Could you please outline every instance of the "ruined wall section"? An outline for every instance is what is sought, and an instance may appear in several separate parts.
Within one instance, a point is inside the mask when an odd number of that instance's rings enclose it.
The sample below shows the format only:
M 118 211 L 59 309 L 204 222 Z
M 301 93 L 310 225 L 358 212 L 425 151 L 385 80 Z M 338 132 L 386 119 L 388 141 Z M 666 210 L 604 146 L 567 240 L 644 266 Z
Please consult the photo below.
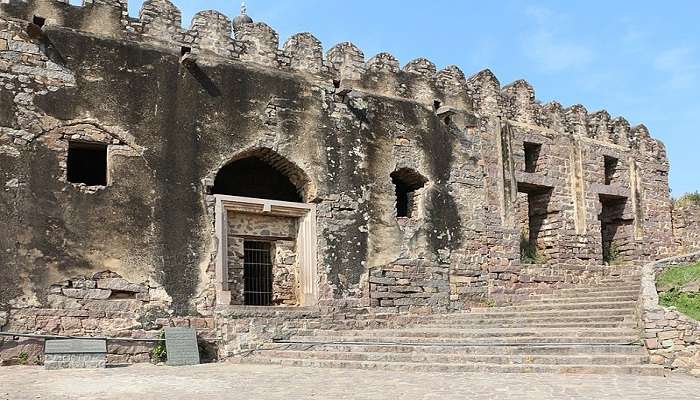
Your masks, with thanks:
M 686 254 L 691 252 L 700 250 L 700 204 L 692 202 L 688 202 L 683 204 L 675 204 L 673 208 L 673 234 L 678 247 L 677 254 Z
M 636 241 L 623 251 L 627 260 L 670 252 L 667 226 L 669 221 L 667 169 L 668 164 L 663 145 L 651 138 L 643 125 L 631 128 L 623 118 L 612 118 L 604 111 L 590 113 L 582 106 L 576 105 L 564 110 L 558 103 L 541 104 L 536 101 L 533 88 L 525 81 L 516 81 L 497 92 L 492 88 L 489 96 L 484 96 L 487 90 L 476 88 L 472 90 L 475 94 L 476 111 L 496 113 L 508 123 L 513 134 L 509 140 L 513 167 L 520 190 L 528 186 L 554 187 L 553 202 L 557 213 L 563 213 L 561 229 L 556 229 L 560 243 L 585 242 L 585 247 L 594 253 L 579 253 L 573 248 L 559 249 L 565 255 L 562 260 L 580 259 L 600 263 L 600 242 L 595 233 L 600 231 L 600 198 L 628 198 L 624 219 L 636 220 L 631 228 Z M 536 171 L 523 173 L 523 142 L 539 143 L 542 147 Z M 643 255 L 641 241 L 649 237 L 660 238 L 660 242 Z M 610 181 L 606 183 L 605 158 L 617 160 Z M 483 81 L 479 73 L 474 80 L 475 84 Z
M 584 280 L 606 272 L 595 267 L 604 262 L 601 214 L 606 200 L 622 202 L 614 218 L 619 225 L 612 230 L 618 253 L 617 263 L 660 257 L 671 252 L 669 195 L 667 176 L 667 159 L 661 143 L 651 138 L 643 126 L 633 128 L 622 118 L 612 118 L 604 111 L 589 113 L 583 106 L 577 105 L 565 109 L 555 102 L 543 105 L 536 101 L 533 88 L 525 81 L 517 81 L 502 88 L 491 72 L 486 70 L 468 78 L 468 90 L 473 99 L 475 112 L 486 119 L 482 134 L 482 155 L 486 170 L 487 207 L 492 207 L 491 216 L 498 215 L 500 220 L 491 223 L 491 233 L 498 236 L 495 247 L 512 256 L 499 259 L 494 253 L 489 259 L 489 297 L 496 300 L 515 301 L 533 288 Z M 539 249 L 548 265 L 521 265 L 518 255 L 519 226 L 528 214 L 522 192 L 549 193 L 537 197 L 548 205 L 541 212 Z M 524 143 L 540 145 L 540 155 L 534 170 L 526 171 Z M 606 157 L 618 163 L 606 179 Z

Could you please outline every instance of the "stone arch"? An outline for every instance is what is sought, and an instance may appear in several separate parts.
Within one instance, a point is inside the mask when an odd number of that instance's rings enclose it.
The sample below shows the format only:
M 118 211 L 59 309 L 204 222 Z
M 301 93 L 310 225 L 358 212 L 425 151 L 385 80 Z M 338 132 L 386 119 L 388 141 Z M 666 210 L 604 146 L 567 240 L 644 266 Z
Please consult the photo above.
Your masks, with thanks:
M 240 153 L 221 166 L 209 181 L 211 194 L 216 194 L 295 202 L 308 202 L 311 195 L 310 180 L 305 172 L 298 166 L 270 148 L 255 148 Z

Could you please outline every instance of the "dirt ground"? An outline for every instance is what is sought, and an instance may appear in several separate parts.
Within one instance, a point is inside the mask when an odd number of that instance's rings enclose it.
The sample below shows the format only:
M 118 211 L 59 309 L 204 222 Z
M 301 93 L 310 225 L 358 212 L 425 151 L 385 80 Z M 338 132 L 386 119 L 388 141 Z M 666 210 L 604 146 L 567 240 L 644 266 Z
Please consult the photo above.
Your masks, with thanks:
M 113 399 L 149 400 L 154 399 L 186 400 L 205 398 L 232 399 L 374 399 L 516 399 L 646 399 L 683 400 L 700 399 L 700 379 L 682 375 L 665 377 L 531 374 L 486 374 L 418 373 L 333 369 L 319 369 L 222 363 L 185 367 L 168 367 L 145 364 L 127 367 L 96 370 L 71 370 L 47 371 L 39 367 L 0 367 L 0 399 L 88 399 L 92 400 Z

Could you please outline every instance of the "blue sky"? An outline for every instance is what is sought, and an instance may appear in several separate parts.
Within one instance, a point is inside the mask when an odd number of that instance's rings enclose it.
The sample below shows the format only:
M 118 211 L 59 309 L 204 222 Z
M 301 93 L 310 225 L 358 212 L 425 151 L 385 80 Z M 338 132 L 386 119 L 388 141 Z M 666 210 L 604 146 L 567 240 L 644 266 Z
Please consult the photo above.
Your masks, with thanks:
M 612 116 L 624 116 L 632 124 L 645 123 L 655 137 L 666 143 L 671 161 L 671 185 L 674 196 L 700 189 L 700 34 L 700 3 L 695 0 L 675 0 L 665 4 L 657 0 L 577 1 L 527 1 L 505 0 L 494 1 L 440 0 L 248 0 L 248 13 L 257 21 L 265 22 L 279 32 L 281 44 L 294 33 L 309 31 L 321 40 L 326 50 L 338 42 L 351 41 L 360 47 L 368 58 L 381 51 L 391 52 L 403 64 L 417 57 L 426 57 L 441 67 L 457 64 L 467 76 L 489 67 L 504 85 L 517 79 L 526 79 L 535 87 L 537 98 L 543 101 L 557 100 L 565 106 L 581 103 L 590 111 L 606 108 Z M 239 2 L 218 0 L 174 0 L 183 12 L 183 23 L 187 28 L 193 14 L 204 9 L 216 9 L 232 17 L 238 14 Z M 142 1 L 130 0 L 130 15 L 137 16 Z

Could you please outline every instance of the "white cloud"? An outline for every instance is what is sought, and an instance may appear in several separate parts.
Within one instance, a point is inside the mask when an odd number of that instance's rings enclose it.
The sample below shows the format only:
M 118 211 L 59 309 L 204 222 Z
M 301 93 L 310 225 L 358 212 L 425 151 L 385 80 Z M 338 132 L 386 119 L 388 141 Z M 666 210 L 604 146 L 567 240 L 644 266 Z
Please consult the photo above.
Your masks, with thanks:
M 666 84 L 668 88 L 675 90 L 692 88 L 698 81 L 698 76 L 700 73 L 700 66 L 695 50 L 689 47 L 676 47 L 660 52 L 654 57 L 653 64 L 654 68 L 666 74 Z
M 529 7 L 524 13 L 531 19 L 532 29 L 522 35 L 522 49 L 527 57 L 537 64 L 544 72 L 558 72 L 583 66 L 589 64 L 594 57 L 594 52 L 587 46 L 564 38 L 561 32 L 553 27 L 556 25 L 561 26 L 567 25 L 561 22 L 569 18 L 564 15 L 555 13 L 549 9 L 541 7 Z M 558 21 L 559 24 L 552 23 Z

